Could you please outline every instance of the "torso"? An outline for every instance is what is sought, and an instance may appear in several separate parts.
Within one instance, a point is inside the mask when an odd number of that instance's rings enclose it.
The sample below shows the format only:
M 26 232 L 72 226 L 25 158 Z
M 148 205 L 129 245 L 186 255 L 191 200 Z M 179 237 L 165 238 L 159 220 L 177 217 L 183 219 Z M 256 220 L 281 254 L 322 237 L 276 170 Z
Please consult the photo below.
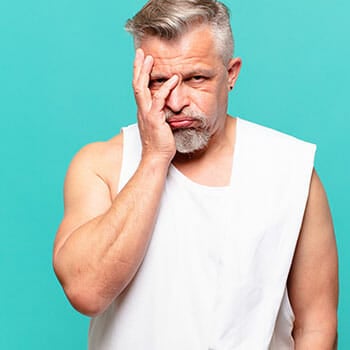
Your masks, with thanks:
M 234 134 L 222 149 L 190 162 L 179 162 L 176 158 L 170 169 L 164 193 L 166 205 L 161 206 L 160 214 L 151 244 L 141 269 L 123 297 L 116 300 L 107 312 L 92 321 L 90 335 L 91 349 L 110 349 L 112 343 L 114 348 L 131 349 L 141 349 L 147 341 L 156 344 L 153 348 L 164 349 L 163 343 L 158 344 L 159 336 L 167 343 L 174 334 L 173 329 L 192 330 L 184 342 L 188 345 L 188 340 L 207 342 L 206 324 L 196 332 L 184 320 L 197 326 L 201 322 L 191 322 L 195 316 L 202 321 L 210 320 L 214 326 L 212 334 L 214 344 L 218 341 L 226 344 L 226 348 L 234 348 L 233 344 L 241 344 L 241 348 L 293 349 L 291 334 L 293 323 L 292 309 L 288 305 L 285 282 L 290 267 L 309 184 L 309 174 L 312 169 L 314 147 L 274 131 L 235 119 L 227 122 Z M 123 148 L 127 151 L 121 172 L 121 189 L 127 182 L 139 164 L 141 146 L 135 125 L 125 129 L 125 134 L 130 133 L 124 148 L 120 135 L 104 144 L 101 169 L 115 194 Z M 205 296 L 210 300 L 219 300 L 212 315 L 207 315 L 207 306 L 213 305 L 200 300 Z M 195 282 L 203 273 L 203 282 L 218 289 L 215 297 L 207 293 L 210 289 Z M 211 260 L 219 270 L 208 269 L 202 258 Z M 232 171 L 231 185 L 224 189 L 201 186 L 197 183 L 220 187 L 229 182 Z M 191 297 L 199 303 L 192 312 L 188 306 L 194 307 Z M 214 280 L 205 276 L 209 272 L 213 272 Z M 205 305 L 202 314 L 197 313 L 201 305 Z M 161 333 L 153 333 L 153 329 L 164 329 Z M 191 350 L 205 348 L 201 346 L 191 346 Z M 106 164 L 117 158 L 118 164 Z M 227 161 L 229 155 L 234 155 L 233 160 Z M 238 315 L 233 321 L 230 315 Z M 254 337 L 245 336 L 254 332 Z M 199 244 L 206 245 L 197 250 Z M 236 123 L 238 130 L 236 143 Z M 271 337 L 274 325 L 273 342 Z M 177 345 L 173 348 L 185 348 Z M 215 275 L 219 278 L 216 284 Z M 202 234 L 206 230 L 209 235 Z M 176 313 L 179 317 L 174 319 Z

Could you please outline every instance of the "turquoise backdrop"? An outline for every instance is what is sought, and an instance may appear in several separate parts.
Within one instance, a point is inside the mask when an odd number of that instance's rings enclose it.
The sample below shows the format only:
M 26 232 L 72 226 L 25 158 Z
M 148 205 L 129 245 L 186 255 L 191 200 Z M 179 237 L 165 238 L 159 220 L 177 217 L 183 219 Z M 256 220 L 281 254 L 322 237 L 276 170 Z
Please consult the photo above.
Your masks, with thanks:
M 131 86 L 133 51 L 131 39 L 123 29 L 124 22 L 145 2 L 140 0 L 127 2 L 80 0 L 0 0 L 0 116 L 1 120 L 0 157 L 1 166 L 0 197 L 2 203 L 0 209 L 0 260 L 1 276 L 0 349 L 75 349 L 86 349 L 88 319 L 75 311 L 68 303 L 54 275 L 51 265 L 51 254 L 55 231 L 62 217 L 62 189 L 65 172 L 72 157 L 83 145 L 98 140 L 105 140 L 118 133 L 121 126 L 135 121 L 135 109 Z M 340 269 L 339 349 L 350 349 L 350 301 L 349 176 L 350 125 L 348 113 L 349 94 L 350 30 L 348 19 L 350 2 L 345 0 L 297 0 L 291 1 L 269 0 L 226 0 L 232 12 L 232 23 L 236 40 L 236 54 L 242 57 L 244 63 L 239 81 L 231 97 L 230 108 L 231 113 L 317 143 L 318 147 L 316 166 L 327 190 L 334 220 L 339 251 Z

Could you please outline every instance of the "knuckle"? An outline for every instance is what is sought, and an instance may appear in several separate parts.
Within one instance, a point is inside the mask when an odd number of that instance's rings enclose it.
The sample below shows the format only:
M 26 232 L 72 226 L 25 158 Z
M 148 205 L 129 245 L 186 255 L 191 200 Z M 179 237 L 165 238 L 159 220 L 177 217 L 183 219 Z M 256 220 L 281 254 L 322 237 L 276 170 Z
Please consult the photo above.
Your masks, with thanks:
M 155 94 L 154 92 L 153 99 L 158 101 L 160 100 L 163 100 L 165 98 L 164 93 L 161 90 L 157 91 Z
M 142 89 L 138 86 L 137 85 L 133 85 L 133 88 L 135 95 L 140 95 L 142 93 Z
M 159 93 L 160 92 L 158 92 L 154 94 L 153 97 L 154 100 L 158 100 L 162 98 L 161 97 Z

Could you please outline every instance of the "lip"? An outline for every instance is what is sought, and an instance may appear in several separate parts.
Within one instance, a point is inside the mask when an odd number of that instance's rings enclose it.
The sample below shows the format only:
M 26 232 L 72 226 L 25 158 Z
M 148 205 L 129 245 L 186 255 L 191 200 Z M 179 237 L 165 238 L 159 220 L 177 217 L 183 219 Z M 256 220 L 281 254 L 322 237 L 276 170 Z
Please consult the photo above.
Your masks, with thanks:
M 187 128 L 192 126 L 195 121 L 193 118 L 172 118 L 166 121 L 170 125 L 170 127 L 174 129 L 179 128 Z

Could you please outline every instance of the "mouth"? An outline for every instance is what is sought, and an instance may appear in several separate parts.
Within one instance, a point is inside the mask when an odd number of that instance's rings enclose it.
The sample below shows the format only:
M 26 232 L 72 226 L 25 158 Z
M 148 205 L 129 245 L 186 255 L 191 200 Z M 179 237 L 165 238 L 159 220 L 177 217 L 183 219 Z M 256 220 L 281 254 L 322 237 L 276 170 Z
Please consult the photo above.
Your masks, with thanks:
M 177 129 L 193 127 L 193 126 L 196 121 L 195 119 L 187 117 L 182 117 L 184 118 L 169 118 L 167 121 L 167 122 L 172 129 Z

